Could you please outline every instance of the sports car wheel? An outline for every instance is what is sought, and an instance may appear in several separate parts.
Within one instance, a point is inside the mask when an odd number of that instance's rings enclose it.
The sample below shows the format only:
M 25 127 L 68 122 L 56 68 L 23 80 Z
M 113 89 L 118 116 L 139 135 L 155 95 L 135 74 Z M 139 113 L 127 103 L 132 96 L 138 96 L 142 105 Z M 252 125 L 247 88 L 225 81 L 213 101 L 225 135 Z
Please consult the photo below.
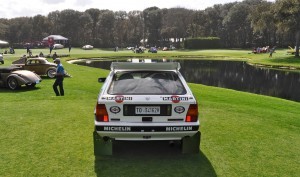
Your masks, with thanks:
M 55 76 L 56 70 L 54 69 L 49 69 L 47 72 L 47 76 L 50 78 L 54 78 Z
M 16 90 L 19 86 L 16 78 L 12 77 L 9 77 L 7 83 L 8 87 L 12 90 Z

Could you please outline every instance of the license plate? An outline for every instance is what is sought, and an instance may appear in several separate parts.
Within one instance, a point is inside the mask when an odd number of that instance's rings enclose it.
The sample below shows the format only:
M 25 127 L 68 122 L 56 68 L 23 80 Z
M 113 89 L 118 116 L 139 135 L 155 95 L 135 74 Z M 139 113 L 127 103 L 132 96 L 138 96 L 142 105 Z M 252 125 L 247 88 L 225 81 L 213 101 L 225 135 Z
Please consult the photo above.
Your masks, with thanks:
M 138 114 L 136 115 L 141 114 L 160 114 L 160 107 L 158 106 L 136 106 L 135 109 L 135 114 Z

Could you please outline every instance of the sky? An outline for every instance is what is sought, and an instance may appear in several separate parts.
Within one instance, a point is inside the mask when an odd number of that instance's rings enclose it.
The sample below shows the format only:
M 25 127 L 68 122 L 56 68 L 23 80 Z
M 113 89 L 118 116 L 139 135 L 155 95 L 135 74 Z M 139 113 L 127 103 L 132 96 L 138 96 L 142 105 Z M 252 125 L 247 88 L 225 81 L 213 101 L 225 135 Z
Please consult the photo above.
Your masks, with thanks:
M 128 12 L 134 10 L 139 10 L 141 11 L 149 7 L 155 6 L 161 8 L 166 8 L 181 7 L 189 9 L 198 10 L 203 10 L 216 4 L 223 4 L 231 2 L 240 2 L 243 0 L 0 0 L 0 18 L 6 18 L 25 17 L 23 16 L 32 17 L 38 15 L 42 15 L 47 16 L 49 12 L 52 12 L 57 10 L 60 11 L 67 9 L 71 9 L 76 10 L 83 12 L 90 8 L 104 9 L 108 9 L 114 11 L 120 11 L 120 10 Z M 270 1 L 276 1 L 274 0 L 267 0 Z

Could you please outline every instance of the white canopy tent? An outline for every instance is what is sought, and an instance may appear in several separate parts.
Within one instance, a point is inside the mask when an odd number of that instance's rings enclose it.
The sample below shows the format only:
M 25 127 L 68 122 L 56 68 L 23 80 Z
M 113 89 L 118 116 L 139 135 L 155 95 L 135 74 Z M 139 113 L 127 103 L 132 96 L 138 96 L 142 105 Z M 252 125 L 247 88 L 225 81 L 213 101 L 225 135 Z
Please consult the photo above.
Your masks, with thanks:
M 0 41 L 0 45 L 4 45 L 8 44 L 8 42 L 1 40 Z
M 5 41 L 1 40 L 0 41 L 0 50 L 2 46 L 7 47 L 5 46 L 9 44 L 9 43 Z M 0 55 L 2 52 L 1 50 Z
M 68 38 L 66 38 L 60 35 L 51 35 L 49 36 L 44 38 L 43 41 L 48 41 L 49 38 L 54 38 L 52 39 L 56 42 L 54 43 L 64 44 L 68 43 Z

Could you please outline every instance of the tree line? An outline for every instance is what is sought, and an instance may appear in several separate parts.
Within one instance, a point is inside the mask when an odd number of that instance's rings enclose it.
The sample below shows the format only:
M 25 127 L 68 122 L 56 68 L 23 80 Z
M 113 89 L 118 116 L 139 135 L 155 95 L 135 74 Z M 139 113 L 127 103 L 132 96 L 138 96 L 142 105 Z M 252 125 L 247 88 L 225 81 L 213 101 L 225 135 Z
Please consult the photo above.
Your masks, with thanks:
M 52 11 L 47 16 L 39 15 L 31 17 L 21 17 L 9 19 L 0 18 L 0 39 L 9 41 L 12 44 L 40 41 L 45 37 L 52 34 L 58 34 L 68 38 L 71 42 L 72 46 L 81 46 L 85 44 L 90 44 L 96 47 L 121 47 L 141 45 L 145 42 L 150 46 L 165 46 L 174 45 L 177 47 L 181 47 L 183 40 L 188 38 L 207 37 L 216 37 L 220 38 L 222 47 L 227 48 L 247 48 L 267 46 L 275 46 L 282 47 L 295 46 L 299 49 L 298 44 L 300 33 L 300 0 L 277 0 L 274 2 L 269 2 L 265 0 L 243 0 L 245 1 L 214 5 L 204 10 L 194 10 L 183 8 L 165 8 L 161 9 L 155 6 L 147 8 L 142 11 L 121 11 L 101 10 L 97 8 L 92 8 L 82 12 L 70 9 L 59 11 Z M 299 56 L 299 51 L 295 54 Z

